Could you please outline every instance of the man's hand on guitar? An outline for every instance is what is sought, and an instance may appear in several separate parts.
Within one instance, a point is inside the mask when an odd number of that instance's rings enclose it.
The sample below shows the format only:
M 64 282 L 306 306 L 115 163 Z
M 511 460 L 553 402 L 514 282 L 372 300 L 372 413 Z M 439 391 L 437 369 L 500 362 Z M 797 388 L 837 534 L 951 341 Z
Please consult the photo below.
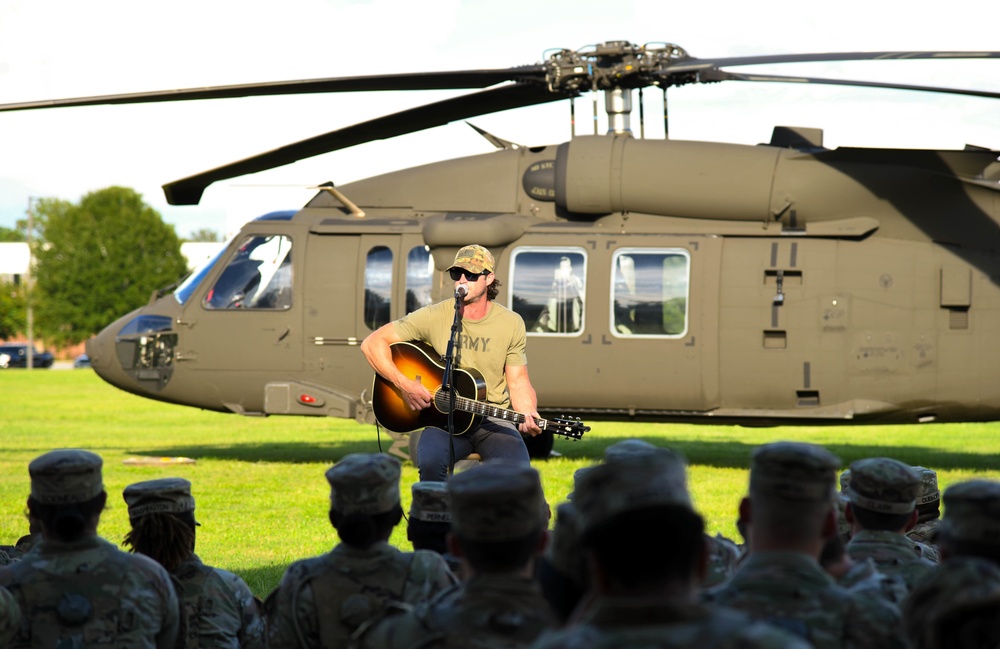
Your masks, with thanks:
M 540 416 L 538 413 L 534 411 L 530 413 L 525 413 L 525 421 L 518 425 L 518 429 L 522 434 L 534 437 L 542 433 L 542 429 L 535 423 L 535 418 Z
M 432 404 L 434 398 L 431 392 L 417 380 L 404 378 L 398 386 L 400 390 L 403 400 L 410 409 L 415 411 L 424 409 Z

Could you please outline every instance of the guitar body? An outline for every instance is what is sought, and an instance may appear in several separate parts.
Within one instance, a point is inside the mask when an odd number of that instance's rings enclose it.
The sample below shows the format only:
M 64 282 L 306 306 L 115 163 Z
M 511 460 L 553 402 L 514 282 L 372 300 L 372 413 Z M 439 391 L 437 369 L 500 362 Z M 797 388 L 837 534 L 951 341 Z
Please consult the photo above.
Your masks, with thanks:
M 379 424 L 392 432 L 405 433 L 430 427 L 448 430 L 448 393 L 439 391 L 443 383 L 445 367 L 435 360 L 438 356 L 431 346 L 421 342 L 397 342 L 390 346 L 393 363 L 408 378 L 417 380 L 435 396 L 432 406 L 418 411 L 411 410 L 403 399 L 401 393 L 393 384 L 376 374 L 373 385 L 372 404 L 374 415 Z M 453 368 L 453 376 L 458 396 L 478 401 L 486 400 L 486 382 L 476 369 Z M 461 434 L 479 426 L 483 416 L 455 409 L 453 418 L 456 434 Z

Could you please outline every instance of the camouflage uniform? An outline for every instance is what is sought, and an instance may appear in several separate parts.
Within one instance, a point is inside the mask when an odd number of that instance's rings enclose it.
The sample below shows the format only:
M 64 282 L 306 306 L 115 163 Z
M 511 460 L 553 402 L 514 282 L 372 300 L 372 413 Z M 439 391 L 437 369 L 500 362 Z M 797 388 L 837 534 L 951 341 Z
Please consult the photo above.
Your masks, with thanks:
M 20 561 L 0 570 L 0 585 L 6 586 L 18 601 L 22 615 L 21 627 L 9 647 L 79 647 L 101 645 L 137 648 L 173 648 L 177 643 L 179 624 L 178 600 L 169 576 L 163 568 L 146 557 L 129 555 L 99 537 L 86 534 L 71 543 L 45 539 Z M 87 451 L 61 450 L 45 454 L 30 463 L 31 498 L 42 505 L 67 505 L 92 501 L 104 492 L 101 475 L 101 457 Z
M 265 602 L 269 648 L 274 649 L 290 648 L 345 647 L 354 631 L 392 602 L 418 603 L 455 584 L 455 579 L 438 553 L 422 550 L 407 554 L 381 541 L 366 548 L 354 548 L 342 542 L 327 554 L 293 563 L 286 571 L 278 587 Z M 390 511 L 399 506 L 400 462 L 391 456 L 379 454 L 353 454 L 347 456 L 325 473 L 331 487 L 331 509 L 344 514 L 376 514 Z
M 0 587 L 0 646 L 7 646 L 7 642 L 14 637 L 18 630 L 21 620 L 20 610 L 17 601 L 14 597 L 6 588 Z
M 436 597 L 432 601 L 386 619 L 358 634 L 358 645 L 370 649 L 393 649 L 413 646 L 442 648 L 451 647 L 513 648 L 527 646 L 545 630 L 556 625 L 556 619 L 534 579 L 523 573 L 530 563 L 517 569 L 499 572 L 480 572 L 470 563 L 473 574 L 469 579 Z M 493 461 L 451 477 L 447 485 L 451 498 L 453 531 L 460 543 L 517 541 L 540 535 L 545 527 L 545 503 L 538 474 L 533 468 Z
M 259 604 L 244 581 L 232 572 L 205 565 L 193 552 L 189 558 L 172 571 L 185 618 L 186 626 L 186 645 L 188 649 L 235 648 L 262 649 L 265 645 L 265 630 Z M 182 478 L 164 478 L 130 484 L 123 493 L 131 521 L 145 516 L 160 514 L 172 515 L 194 513 L 195 501 L 191 493 L 191 482 Z
M 949 559 L 937 568 L 912 591 L 904 606 L 904 625 L 911 649 L 971 649 L 994 648 L 1000 646 L 1000 567 L 990 561 L 974 557 L 958 557 Z
M 900 621 L 898 609 L 881 599 L 841 588 L 821 567 L 815 557 L 801 552 L 752 550 L 729 583 L 709 594 L 710 601 L 745 611 L 752 617 L 786 629 L 806 639 L 819 649 L 831 648 L 876 647 L 880 648 L 905 646 L 899 635 Z M 757 497 L 775 503 L 788 501 L 799 506 L 834 507 L 836 470 L 840 460 L 821 446 L 791 442 L 779 442 L 762 446 L 755 450 L 751 463 L 749 496 L 752 503 Z
M 903 463 L 890 458 L 870 458 L 857 461 L 851 465 L 852 477 L 848 493 L 853 508 L 890 516 L 913 515 L 921 488 L 921 476 L 914 469 Z M 846 547 L 847 552 L 853 560 L 873 559 L 879 571 L 901 580 L 909 590 L 934 567 L 935 563 L 922 557 L 915 544 L 902 533 L 894 531 L 863 529 L 855 533 Z
M 643 597 L 624 592 L 600 594 L 571 626 L 545 634 L 533 645 L 533 649 L 588 649 L 592 647 L 660 647 L 710 649 L 726 647 L 809 647 L 807 643 L 778 629 L 754 622 L 746 614 L 697 602 L 695 568 L 691 566 L 691 582 L 686 588 L 678 584 L 675 592 L 659 597 Z M 614 526 L 620 515 L 649 508 L 682 508 L 694 512 L 686 484 L 685 459 L 670 450 L 659 448 L 631 456 L 613 457 L 582 476 L 573 501 L 579 512 L 579 525 L 584 536 L 592 530 Z M 622 550 L 628 552 L 627 540 L 623 539 Z
M 935 563 L 940 562 L 940 554 L 934 539 L 939 521 L 938 507 L 933 505 L 940 503 L 940 492 L 938 487 L 936 471 L 915 465 L 914 469 L 921 475 L 921 491 L 917 501 L 919 517 L 916 525 L 906 533 L 907 538 L 914 542 L 919 551 L 921 556 Z M 934 506 L 927 514 L 922 512 Z

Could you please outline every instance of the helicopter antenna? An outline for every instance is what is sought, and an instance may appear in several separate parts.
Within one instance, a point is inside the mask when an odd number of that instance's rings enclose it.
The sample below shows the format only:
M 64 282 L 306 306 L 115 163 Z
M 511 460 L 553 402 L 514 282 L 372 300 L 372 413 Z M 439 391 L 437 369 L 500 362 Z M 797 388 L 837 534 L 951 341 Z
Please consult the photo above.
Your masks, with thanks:
M 575 97 L 570 97 L 570 115 L 571 135 L 571 139 L 575 138 L 576 130 L 576 122 L 575 101 Z
M 366 213 L 337 189 L 332 182 L 327 182 L 313 188 L 323 190 L 328 192 L 345 206 L 352 215 L 358 218 L 364 218 Z
M 640 139 L 645 139 L 644 116 L 644 109 L 643 88 L 639 87 L 639 104 L 640 126 Z
M 663 115 L 664 135 L 664 139 L 669 139 L 669 126 L 668 111 L 667 90 L 666 86 L 662 88 L 663 98 Z

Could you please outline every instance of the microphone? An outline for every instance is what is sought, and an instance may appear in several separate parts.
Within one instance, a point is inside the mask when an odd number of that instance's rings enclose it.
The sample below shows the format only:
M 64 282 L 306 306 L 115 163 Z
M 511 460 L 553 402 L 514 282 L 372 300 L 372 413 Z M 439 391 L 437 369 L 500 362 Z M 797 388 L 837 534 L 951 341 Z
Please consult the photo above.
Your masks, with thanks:
M 459 285 L 455 291 L 455 298 L 460 299 L 468 293 L 468 288 L 464 285 Z

